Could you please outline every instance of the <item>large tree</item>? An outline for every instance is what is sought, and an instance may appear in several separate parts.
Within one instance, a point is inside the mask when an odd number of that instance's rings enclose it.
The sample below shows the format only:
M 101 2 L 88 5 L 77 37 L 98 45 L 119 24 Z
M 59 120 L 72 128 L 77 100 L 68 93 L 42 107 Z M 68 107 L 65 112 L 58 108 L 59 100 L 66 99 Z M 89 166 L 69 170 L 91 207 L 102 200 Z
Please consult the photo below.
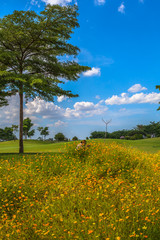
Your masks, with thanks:
M 47 5 L 44 10 L 38 14 L 33 11 L 14 11 L 13 14 L 3 17 L 0 21 L 0 84 L 0 95 L 4 104 L 8 103 L 7 102 L 4 94 L 13 94 L 18 93 L 20 101 L 20 137 L 19 152 L 23 154 L 23 99 L 34 99 L 36 96 L 47 101 L 53 101 L 53 97 L 64 95 L 70 97 L 74 97 L 78 96 L 70 91 L 66 91 L 60 87 L 60 84 L 65 83 L 63 79 L 76 81 L 79 77 L 81 72 L 91 69 L 85 66 L 80 66 L 75 60 L 70 60 L 69 56 L 75 57 L 79 52 L 79 48 L 69 43 L 72 34 L 74 29 L 79 26 L 77 18 L 78 14 L 76 5 L 72 6 Z

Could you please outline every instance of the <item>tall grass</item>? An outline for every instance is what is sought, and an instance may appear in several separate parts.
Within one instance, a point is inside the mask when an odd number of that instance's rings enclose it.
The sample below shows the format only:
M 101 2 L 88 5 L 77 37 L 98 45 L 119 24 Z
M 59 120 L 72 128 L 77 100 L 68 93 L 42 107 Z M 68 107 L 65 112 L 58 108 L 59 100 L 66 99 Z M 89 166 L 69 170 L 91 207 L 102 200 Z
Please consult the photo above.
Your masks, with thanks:
M 0 239 L 27 239 L 38 240 L 43 239 L 47 240 L 54 239 L 86 239 L 115 240 L 142 239 L 159 240 L 160 232 L 160 214 L 159 210 L 160 206 L 160 154 L 148 154 L 113 143 L 108 145 L 92 142 L 90 146 L 84 149 L 75 150 L 76 146 L 75 144 L 68 145 L 67 151 L 63 154 L 43 154 L 16 156 L 17 155 L 3 155 L 0 164 L 0 176 L 1 180 L 0 201 Z

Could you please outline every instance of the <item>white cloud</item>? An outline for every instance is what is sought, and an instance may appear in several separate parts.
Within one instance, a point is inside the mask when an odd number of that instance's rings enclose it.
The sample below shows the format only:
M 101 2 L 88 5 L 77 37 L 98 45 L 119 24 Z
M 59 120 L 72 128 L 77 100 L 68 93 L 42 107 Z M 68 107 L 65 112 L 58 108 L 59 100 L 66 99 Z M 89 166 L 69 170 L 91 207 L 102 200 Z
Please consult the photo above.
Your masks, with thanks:
M 94 76 L 100 76 L 101 74 L 101 69 L 99 68 L 95 68 L 93 67 L 92 69 L 87 71 L 83 73 L 83 76 L 89 77 Z
M 0 110 L 1 115 L 0 119 L 0 123 L 1 127 L 10 126 L 13 124 L 14 124 L 18 125 L 19 121 L 19 96 L 17 95 L 13 96 L 8 98 L 9 105 L 7 106 L 1 107 Z
M 67 97 L 63 95 L 58 97 L 57 96 L 57 101 L 60 102 L 61 102 L 67 99 Z
M 56 127 L 63 126 L 67 125 L 66 124 L 65 122 L 58 120 L 55 124 Z
M 67 109 L 61 108 L 53 103 L 54 102 L 46 102 L 43 100 L 38 99 L 38 97 L 37 97 L 32 101 L 31 101 L 26 104 L 26 108 L 24 111 L 27 116 L 40 116 L 44 119 L 63 120 L 61 119 L 70 118 L 79 118 L 90 117 L 95 115 L 99 115 L 105 112 L 108 108 L 101 105 L 102 102 L 100 101 L 99 103 L 95 104 L 92 102 L 83 102 L 85 101 L 80 102 L 76 102 L 73 107 L 74 108 L 65 108 Z
M 37 97 L 32 101 L 28 102 L 26 105 L 26 109 L 24 110 L 25 114 L 29 116 L 34 115 L 40 115 L 45 119 L 49 118 L 56 119 L 62 118 L 64 114 L 63 113 L 64 110 L 59 107 L 52 102 L 47 102 L 43 100 L 41 100 Z
M 118 12 L 122 13 L 123 15 L 125 12 L 125 6 L 123 1 L 120 6 L 118 8 Z
M 85 102 L 81 101 L 83 102 L 78 102 L 74 104 L 74 109 L 67 108 L 65 114 L 66 117 L 69 118 L 75 117 L 78 118 L 87 117 L 91 117 L 95 115 L 100 115 L 104 113 L 104 112 L 108 110 L 109 109 L 101 105 L 101 102 L 97 103 L 99 104 L 95 104 L 92 102 Z
M 105 103 L 107 104 L 105 105 L 114 105 L 131 104 L 135 104 L 135 103 L 139 104 L 143 103 L 158 104 L 160 101 L 160 93 L 157 93 L 153 92 L 148 94 L 140 93 L 135 94 L 130 97 L 129 97 L 127 93 L 122 93 L 121 96 L 114 95 L 110 98 L 106 99 Z
M 72 2 L 72 0 L 41 0 L 47 4 L 53 5 L 57 5 L 58 4 L 64 6 Z
M 132 93 L 139 92 L 144 90 L 148 90 L 147 89 L 146 87 L 142 87 L 141 84 L 136 84 L 134 85 L 128 89 L 129 90 L 127 91 Z
M 98 5 L 104 5 L 106 1 L 107 0 L 95 0 L 95 4 Z

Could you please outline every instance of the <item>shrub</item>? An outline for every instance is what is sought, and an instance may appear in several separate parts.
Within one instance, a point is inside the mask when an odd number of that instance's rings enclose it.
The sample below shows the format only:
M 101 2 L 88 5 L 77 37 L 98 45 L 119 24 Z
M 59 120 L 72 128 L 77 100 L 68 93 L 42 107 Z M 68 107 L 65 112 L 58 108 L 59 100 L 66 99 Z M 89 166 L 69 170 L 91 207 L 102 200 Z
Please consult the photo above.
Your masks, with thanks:
M 72 141 L 77 141 L 78 139 L 75 135 L 72 139 Z
M 57 133 L 54 138 L 55 138 L 56 141 L 65 141 L 66 138 L 65 137 L 63 133 Z

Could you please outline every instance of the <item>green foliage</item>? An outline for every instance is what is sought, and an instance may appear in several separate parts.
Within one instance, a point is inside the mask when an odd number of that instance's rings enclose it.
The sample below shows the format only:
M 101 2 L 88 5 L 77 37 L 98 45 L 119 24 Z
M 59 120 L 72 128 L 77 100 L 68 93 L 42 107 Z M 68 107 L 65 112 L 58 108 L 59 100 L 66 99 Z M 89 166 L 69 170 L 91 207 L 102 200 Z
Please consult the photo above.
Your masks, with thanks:
M 5 71 L 1 71 L 2 70 L 3 70 L 3 67 L 1 69 L 1 61 L 0 64 L 0 107 L 8 105 L 8 101 L 7 98 L 15 94 L 16 93 L 15 91 L 10 89 L 10 91 L 6 91 L 7 86 L 7 82 L 5 80 L 6 73 L 5 75 L 4 72 Z
M 28 137 L 30 137 L 34 136 L 35 130 L 31 130 L 32 126 L 34 125 L 31 120 L 30 118 L 27 118 L 23 120 L 23 134 L 25 137 L 26 140 L 28 135 Z
M 37 129 L 40 133 L 40 135 L 44 136 L 44 140 L 48 134 L 49 136 L 49 132 L 48 129 L 50 128 L 46 127 L 38 127 Z
M 49 131 L 48 130 L 49 128 L 48 127 L 44 127 L 41 132 L 41 135 L 44 136 L 44 140 L 48 134 L 49 136 Z
M 77 141 L 78 139 L 75 135 L 72 139 L 72 141 Z
M 1 87 L 6 87 L 8 93 L 11 90 L 15 92 L 24 92 L 26 98 L 34 98 L 37 96 L 47 100 L 52 101 L 54 95 L 66 95 L 70 97 L 78 96 L 62 89 L 58 85 L 58 83 L 64 83 L 61 79 L 73 80 L 73 81 L 78 79 L 81 72 L 90 68 L 81 66 L 75 61 L 61 61 L 59 56 L 76 56 L 79 51 L 78 47 L 74 46 L 67 42 L 70 38 L 70 36 L 75 28 L 79 26 L 77 19 L 77 7 L 75 6 L 61 7 L 57 5 L 49 5 L 39 14 L 33 11 L 15 11 L 11 14 L 6 16 L 0 20 L 0 79 L 3 83 Z
M 34 137 L 35 131 L 34 129 L 28 132 L 28 136 L 30 139 L 33 135 Z
M 0 140 L 1 140 L 5 141 L 3 140 L 7 141 L 14 140 L 16 139 L 16 137 L 13 133 L 13 128 L 11 127 L 6 127 L 3 129 L 0 128 Z
M 13 14 L 8 15 L 0 19 L 0 106 L 7 104 L 7 100 L 6 96 L 9 96 L 18 93 L 20 98 L 20 152 L 23 153 L 23 93 L 26 99 L 26 100 L 38 97 L 47 101 L 53 101 L 54 97 L 64 95 L 70 97 L 76 97 L 79 95 L 73 93 L 69 90 L 65 90 L 60 87 L 60 84 L 65 83 L 64 79 L 71 81 L 75 81 L 79 78 L 81 73 L 91 68 L 79 65 L 74 59 L 79 54 L 79 48 L 69 43 L 71 36 L 75 28 L 79 26 L 77 18 L 78 17 L 77 6 L 71 6 L 47 5 L 44 10 L 38 14 L 33 11 L 14 11 Z M 71 56 L 71 60 L 67 60 L 67 56 Z
M 101 138 L 105 138 L 105 132 L 99 131 L 93 131 L 95 132 L 91 132 L 90 139 Z
M 13 132 L 17 132 L 18 130 L 18 125 L 16 125 L 12 124 L 12 128 Z
M 160 122 L 153 122 L 155 121 L 149 123 L 151 124 L 148 125 L 137 125 L 137 130 L 143 131 L 147 136 L 149 134 L 150 135 L 154 134 L 156 137 L 160 137 Z
M 117 131 L 115 131 L 111 133 L 107 133 L 107 138 L 118 139 L 120 139 L 121 135 L 122 136 L 126 137 L 124 138 L 130 140 L 143 139 L 143 136 L 148 137 L 148 138 L 152 136 L 150 135 L 155 135 L 155 137 L 160 137 L 160 122 L 150 122 L 150 124 L 146 125 L 137 125 L 136 128 L 129 130 L 125 130 L 125 129 Z M 105 138 L 105 132 L 99 131 L 94 131 L 93 133 L 92 131 L 90 138 L 92 139 L 101 138 Z
M 57 133 L 54 138 L 55 138 L 56 141 L 65 141 L 65 137 L 63 133 Z

